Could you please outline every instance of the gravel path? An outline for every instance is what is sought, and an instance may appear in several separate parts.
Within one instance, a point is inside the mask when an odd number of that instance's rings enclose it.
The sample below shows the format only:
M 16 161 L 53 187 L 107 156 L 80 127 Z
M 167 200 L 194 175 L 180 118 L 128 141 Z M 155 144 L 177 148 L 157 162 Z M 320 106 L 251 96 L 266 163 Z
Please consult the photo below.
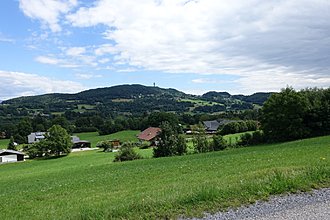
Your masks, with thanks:
M 292 194 L 283 196 L 274 196 L 267 202 L 258 201 L 253 205 L 247 207 L 243 207 L 236 209 L 231 209 L 226 212 L 220 212 L 212 215 L 208 214 L 202 219 L 205 220 L 235 220 L 239 219 L 250 220 L 275 220 L 285 220 L 289 219 L 302 220 L 330 220 L 330 187 L 325 189 L 315 190 L 309 193 Z M 194 220 L 198 220 L 195 217 Z

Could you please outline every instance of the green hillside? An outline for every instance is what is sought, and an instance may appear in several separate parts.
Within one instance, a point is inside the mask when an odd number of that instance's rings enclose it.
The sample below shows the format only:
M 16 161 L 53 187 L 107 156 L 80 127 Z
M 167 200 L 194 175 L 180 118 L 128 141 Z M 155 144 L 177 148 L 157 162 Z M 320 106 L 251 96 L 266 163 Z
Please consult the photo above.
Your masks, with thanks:
M 183 112 L 204 113 L 212 113 L 230 110 L 237 110 L 254 109 L 253 104 L 263 102 L 269 97 L 269 93 L 265 93 L 262 97 L 257 94 L 250 96 L 233 96 L 228 93 L 209 92 L 201 96 L 196 96 L 184 93 L 174 89 L 165 89 L 157 87 L 138 85 L 121 85 L 112 87 L 93 89 L 74 94 L 47 94 L 35 96 L 21 97 L 16 98 L 5 101 L 0 104 L 0 123 L 2 118 L 6 119 L 25 116 L 32 116 L 38 114 L 49 116 L 50 115 L 57 115 L 65 113 L 72 116 L 76 113 L 81 113 L 105 115 L 114 114 L 143 114 L 146 112 L 159 111 L 183 113 Z
M 27 161 L 22 163 L 0 165 L 0 188 L 5 190 L 0 190 L 0 219 L 156 219 L 173 218 L 184 215 L 189 216 L 199 215 L 204 211 L 213 211 L 243 204 L 248 204 L 258 199 L 265 199 L 271 194 L 309 190 L 314 187 L 330 187 L 330 136 L 316 138 L 285 143 L 227 150 L 226 151 L 167 158 L 149 159 L 119 163 L 113 163 L 114 153 L 104 153 L 97 151 L 73 153 L 68 156 L 56 159 Z M 145 155 L 150 154 L 150 150 L 139 150 Z

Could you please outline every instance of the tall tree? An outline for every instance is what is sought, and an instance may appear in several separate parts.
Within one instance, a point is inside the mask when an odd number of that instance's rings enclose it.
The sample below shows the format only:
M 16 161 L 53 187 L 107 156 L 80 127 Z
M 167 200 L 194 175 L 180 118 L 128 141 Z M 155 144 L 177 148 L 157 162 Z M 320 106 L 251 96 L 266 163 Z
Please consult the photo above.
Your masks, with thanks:
M 57 156 L 62 154 L 66 154 L 70 153 L 72 146 L 71 138 L 67 131 L 62 127 L 59 125 L 53 125 L 48 131 L 46 135 L 46 139 L 45 140 L 47 144 L 50 151 L 50 154 Z
M 272 141 L 280 141 L 293 140 L 297 139 L 302 138 L 308 135 L 309 129 L 305 126 L 304 121 L 304 117 L 308 109 L 308 101 L 306 97 L 301 93 L 297 92 L 291 88 L 286 88 L 279 93 L 270 95 L 272 96 L 265 102 L 262 111 L 262 118 L 261 120 L 262 128 L 267 138 L 268 138 Z
M 160 126 L 162 130 L 159 136 L 159 141 L 158 145 L 154 148 L 154 157 L 164 157 L 178 155 L 183 155 L 187 150 L 187 146 L 184 139 L 181 137 L 179 137 L 179 135 L 176 129 L 173 129 L 172 125 L 169 122 L 165 121 Z

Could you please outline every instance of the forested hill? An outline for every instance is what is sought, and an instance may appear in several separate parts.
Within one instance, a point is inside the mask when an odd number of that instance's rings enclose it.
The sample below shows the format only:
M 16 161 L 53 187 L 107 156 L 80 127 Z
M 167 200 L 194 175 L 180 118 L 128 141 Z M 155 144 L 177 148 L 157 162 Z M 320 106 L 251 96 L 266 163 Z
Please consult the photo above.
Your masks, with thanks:
M 168 89 L 139 85 L 120 85 L 106 88 L 93 89 L 73 94 L 62 94 L 58 93 L 16 98 L 5 101 L 0 105 L 0 117 L 19 116 L 26 116 L 36 114 L 61 114 L 70 112 L 79 113 L 88 113 L 104 115 L 113 114 L 142 114 L 154 111 L 205 113 L 210 113 L 221 112 L 231 110 L 239 110 L 252 109 L 258 105 L 262 105 L 265 100 L 270 96 L 270 93 L 257 93 L 250 96 L 238 95 L 232 95 L 226 92 L 209 92 L 201 96 L 196 96 L 184 93 L 174 89 Z
M 178 98 L 188 96 L 184 93 L 173 89 L 165 89 L 157 87 L 151 87 L 140 85 L 120 85 L 116 86 L 103 88 L 92 89 L 84 91 L 74 94 L 65 94 L 57 93 L 41 95 L 33 96 L 20 97 L 8 100 L 3 102 L 3 104 L 16 104 L 20 105 L 31 104 L 32 102 L 37 103 L 42 103 L 46 104 L 55 103 L 63 101 L 75 101 L 80 102 L 86 104 L 93 104 L 96 102 L 103 102 L 107 103 L 117 99 L 135 99 L 143 97 L 159 97 L 163 96 L 168 97 L 174 97 Z
M 201 96 L 203 98 L 210 101 L 218 101 L 223 102 L 226 100 L 239 100 L 249 103 L 261 105 L 269 98 L 272 93 L 267 92 L 269 93 L 261 92 L 255 93 L 251 95 L 246 96 L 244 95 L 232 95 L 227 92 L 217 92 L 211 91 L 213 92 L 208 92 Z

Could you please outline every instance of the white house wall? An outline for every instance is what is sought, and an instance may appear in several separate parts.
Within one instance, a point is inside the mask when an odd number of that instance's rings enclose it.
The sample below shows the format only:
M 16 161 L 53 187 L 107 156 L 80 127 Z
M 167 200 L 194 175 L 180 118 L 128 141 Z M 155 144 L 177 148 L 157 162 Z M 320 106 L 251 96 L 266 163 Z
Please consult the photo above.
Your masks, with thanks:
M 4 163 L 9 162 L 17 162 L 17 155 L 7 155 L 5 156 L 0 156 L 0 162 Z

